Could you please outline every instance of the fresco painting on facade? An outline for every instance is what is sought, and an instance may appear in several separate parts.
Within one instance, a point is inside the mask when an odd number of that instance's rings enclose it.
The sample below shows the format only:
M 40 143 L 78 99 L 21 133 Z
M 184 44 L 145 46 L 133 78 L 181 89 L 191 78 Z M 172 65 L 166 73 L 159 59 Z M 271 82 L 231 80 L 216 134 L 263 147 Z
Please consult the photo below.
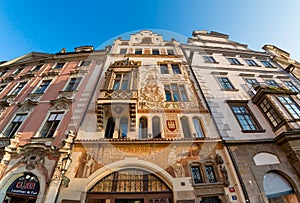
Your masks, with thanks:
M 131 34 L 129 39 L 118 38 L 104 50 L 95 50 L 90 46 L 76 47 L 73 53 L 63 49 L 58 54 L 31 53 L 14 60 L 0 64 L 0 131 L 0 201 L 15 202 L 60 202 L 64 203 L 93 202 L 119 203 L 136 202 L 148 203 L 163 202 L 192 203 L 243 202 L 299 202 L 299 174 L 300 162 L 298 149 L 300 145 L 299 132 L 300 103 L 298 93 L 300 88 L 298 63 L 289 58 L 288 53 L 272 45 L 263 46 L 266 52 L 253 51 L 245 45 L 230 40 L 228 35 L 215 32 L 195 31 L 186 43 L 165 39 L 161 35 L 149 30 L 142 30 Z

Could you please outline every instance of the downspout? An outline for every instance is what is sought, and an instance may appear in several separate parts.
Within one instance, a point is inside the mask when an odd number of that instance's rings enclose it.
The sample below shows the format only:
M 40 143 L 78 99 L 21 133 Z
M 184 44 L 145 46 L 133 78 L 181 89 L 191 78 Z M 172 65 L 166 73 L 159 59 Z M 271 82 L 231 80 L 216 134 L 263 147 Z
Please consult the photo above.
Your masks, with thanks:
M 239 182 L 240 182 L 243 193 L 246 200 L 246 203 L 250 203 L 249 197 L 245 186 L 240 173 L 232 152 L 231 150 L 223 139 L 222 137 L 223 143 L 226 147 L 227 151 L 228 150 L 230 158 L 231 158 L 235 171 L 238 177 Z M 190 58 L 188 58 L 186 53 L 181 44 L 180 46 L 188 63 L 190 69 L 193 76 L 196 81 L 197 87 L 199 88 L 199 92 L 200 91 L 205 103 L 207 106 L 209 112 L 211 115 L 211 111 L 210 107 L 202 90 L 201 87 L 197 81 L 197 77 L 192 68 L 192 62 L 193 56 L 192 54 Z M 216 127 L 218 128 L 215 119 L 213 115 L 212 118 L 212 119 Z M 221 137 L 223 136 L 218 135 Z M 194 54 L 194 52 L 191 53 Z M 219 130 L 218 131 L 219 133 Z

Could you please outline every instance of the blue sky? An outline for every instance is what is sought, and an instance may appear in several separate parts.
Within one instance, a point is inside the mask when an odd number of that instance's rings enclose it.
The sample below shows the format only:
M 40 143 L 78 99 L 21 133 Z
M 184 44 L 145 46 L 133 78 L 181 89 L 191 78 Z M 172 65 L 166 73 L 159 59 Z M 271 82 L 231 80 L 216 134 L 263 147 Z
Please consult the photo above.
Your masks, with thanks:
M 277 0 L 253 0 L 249 1 L 237 0 L 143 0 L 104 1 L 99 0 L 89 1 L 60 0 L 44 1 L 29 0 L 25 1 L 9 0 L 0 0 L 0 61 L 9 60 L 33 51 L 56 53 L 64 47 L 69 51 L 73 51 L 76 46 L 91 45 L 98 47 L 104 42 L 127 32 L 144 29 L 161 29 L 171 31 L 190 38 L 192 30 L 204 30 L 221 32 L 230 35 L 230 39 L 242 43 L 248 44 L 249 48 L 261 51 L 261 47 L 266 44 L 273 44 L 291 53 L 292 57 L 300 61 L 300 11 L 300 0 L 281 1 Z

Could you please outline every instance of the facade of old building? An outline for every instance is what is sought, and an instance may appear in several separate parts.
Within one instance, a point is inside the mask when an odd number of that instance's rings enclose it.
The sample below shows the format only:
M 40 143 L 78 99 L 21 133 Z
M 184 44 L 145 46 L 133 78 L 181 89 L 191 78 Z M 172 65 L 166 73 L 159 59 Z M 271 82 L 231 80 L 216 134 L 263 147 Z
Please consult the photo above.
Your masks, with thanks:
M 30 53 L 10 61 L 0 63 L 0 202 L 61 203 L 218 203 L 243 203 L 278 202 L 298 203 L 300 199 L 300 136 L 299 63 L 291 59 L 288 53 L 272 45 L 264 45 L 264 52 L 250 50 L 246 45 L 231 41 L 228 35 L 215 32 L 195 31 L 186 44 L 181 44 L 174 39 L 166 40 L 162 36 L 147 29 L 130 35 L 129 39 L 118 38 L 104 50 L 95 50 L 90 46 L 77 47 L 73 53 L 62 49 L 58 54 Z
M 164 41 L 162 36 L 149 31 L 142 31 L 131 35 L 130 40 L 116 39 L 107 57 L 104 74 L 100 85 L 100 91 L 95 94 L 96 100 L 91 102 L 90 106 L 96 110 L 86 114 L 74 144 L 74 149 L 71 157 L 72 162 L 66 174 L 70 179 L 69 188 L 62 188 L 60 192 L 59 201 L 66 202 L 102 202 L 121 203 L 126 202 L 147 203 L 162 202 L 166 203 L 177 202 L 244 202 L 244 197 L 228 153 L 222 144 L 220 137 L 211 117 L 205 102 L 191 74 L 179 44 L 176 40 Z
M 247 202 L 253 202 L 257 203 L 264 202 L 299 202 L 300 196 L 300 120 L 299 81 L 285 69 L 288 65 L 280 65 L 270 59 L 275 57 L 269 53 L 250 50 L 246 45 L 231 41 L 228 35 L 215 32 L 199 31 L 193 31 L 193 37 L 188 40 L 188 44 L 182 46 L 186 57 L 200 86 L 221 136 L 228 150 L 238 174 Z
M 299 80 L 300 80 L 300 63 L 292 58 L 291 57 L 289 53 L 273 45 L 266 45 L 262 47 L 264 48 L 263 49 L 271 55 L 272 60 L 282 66 L 283 70 L 284 69 Z
M 35 202 L 39 203 L 50 202 L 56 202 L 56 196 L 61 185 L 68 182 L 68 178 L 64 174 L 68 163 L 73 141 L 83 116 L 87 110 L 87 103 L 96 87 L 101 74 L 106 55 L 104 51 L 95 51 L 89 46 L 77 47 L 74 52 L 66 52 L 64 48 L 59 54 L 49 54 L 33 52 L 13 60 L 0 64 L 0 71 L 1 78 L 0 91 L 0 161 L 0 202 Z

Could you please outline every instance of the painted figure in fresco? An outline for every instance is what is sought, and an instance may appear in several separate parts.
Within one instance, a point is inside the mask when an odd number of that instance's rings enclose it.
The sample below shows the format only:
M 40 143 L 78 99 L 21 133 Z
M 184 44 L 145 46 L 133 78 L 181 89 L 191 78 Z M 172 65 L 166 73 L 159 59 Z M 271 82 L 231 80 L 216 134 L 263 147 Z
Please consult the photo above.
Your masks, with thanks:
M 179 158 L 176 154 L 175 147 L 176 149 L 175 145 L 171 150 L 168 157 L 168 164 L 172 167 L 175 177 L 181 178 L 179 177 L 185 177 L 185 170 L 181 163 L 180 162 L 180 156 Z

